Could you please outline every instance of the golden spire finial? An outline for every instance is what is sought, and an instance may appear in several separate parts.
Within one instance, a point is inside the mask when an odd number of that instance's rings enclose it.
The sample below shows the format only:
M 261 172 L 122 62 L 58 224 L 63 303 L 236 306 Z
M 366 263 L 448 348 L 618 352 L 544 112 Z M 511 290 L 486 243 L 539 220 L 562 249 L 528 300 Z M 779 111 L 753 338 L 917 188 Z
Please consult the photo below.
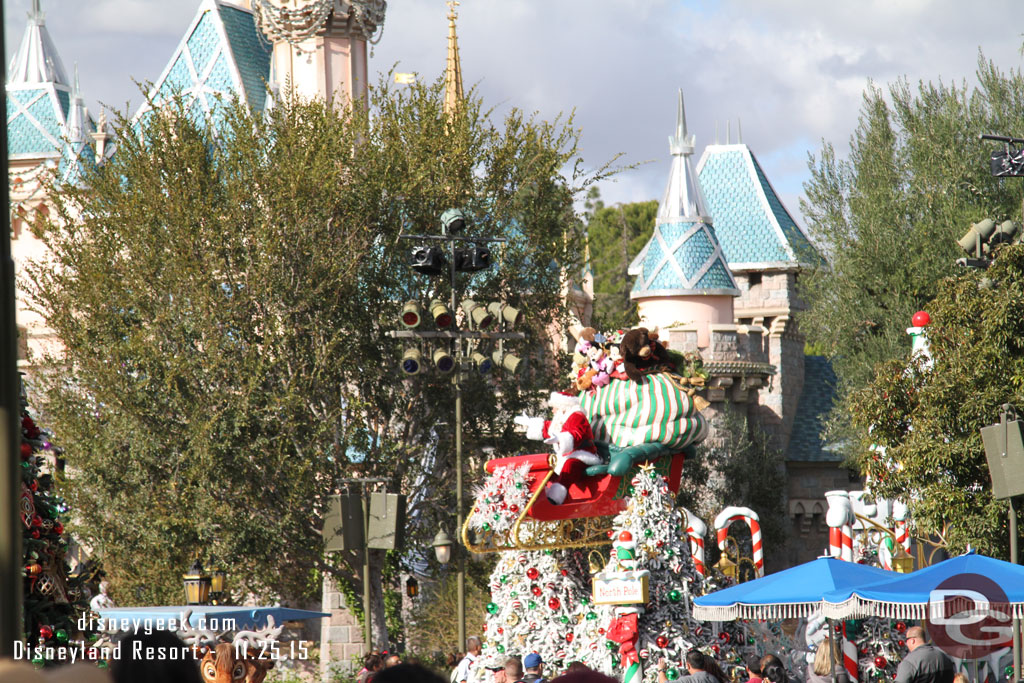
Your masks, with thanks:
M 463 87 L 455 21 L 457 15 L 456 8 L 460 3 L 456 0 L 447 0 L 448 9 L 449 29 L 447 59 L 445 79 L 445 88 L 444 111 L 449 117 L 453 115 L 463 97 Z

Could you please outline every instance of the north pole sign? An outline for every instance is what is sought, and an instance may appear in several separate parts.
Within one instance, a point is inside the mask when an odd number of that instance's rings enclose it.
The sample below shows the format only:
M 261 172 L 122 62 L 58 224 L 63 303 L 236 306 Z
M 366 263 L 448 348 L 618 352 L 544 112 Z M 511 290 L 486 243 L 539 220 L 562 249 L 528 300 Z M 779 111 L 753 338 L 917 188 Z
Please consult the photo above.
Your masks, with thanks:
M 595 575 L 593 579 L 593 603 L 598 604 L 627 605 L 648 603 L 649 597 L 649 591 L 648 587 L 649 573 L 648 569 L 638 571 L 606 572 Z

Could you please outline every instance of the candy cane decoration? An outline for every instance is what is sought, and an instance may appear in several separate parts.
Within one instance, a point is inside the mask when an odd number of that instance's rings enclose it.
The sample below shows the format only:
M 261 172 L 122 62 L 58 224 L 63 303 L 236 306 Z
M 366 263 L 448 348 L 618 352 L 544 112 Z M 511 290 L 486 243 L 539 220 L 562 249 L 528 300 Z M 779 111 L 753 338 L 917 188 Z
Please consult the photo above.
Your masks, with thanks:
M 751 534 L 753 551 L 753 560 L 755 568 L 755 574 L 759 578 L 764 576 L 764 554 L 759 520 L 759 516 L 751 509 L 743 507 L 727 507 L 714 519 L 714 525 L 717 531 L 717 542 L 719 549 L 724 552 L 728 533 L 728 527 L 735 521 L 743 521 L 749 526 Z
M 858 647 L 856 643 L 847 638 L 846 629 L 846 622 L 842 622 L 842 643 L 843 665 L 848 675 L 849 681 L 858 681 Z
M 893 501 L 894 530 L 896 538 L 896 542 L 900 544 L 906 552 L 910 552 L 911 542 L 907 525 L 908 509 L 906 504 L 900 501 Z
M 852 504 L 847 491 L 827 491 L 826 496 L 829 506 L 826 516 L 826 522 L 829 527 L 829 533 L 830 555 L 846 561 L 853 561 L 853 551 L 852 528 L 855 519 Z
M 684 507 L 683 510 L 687 517 L 687 526 L 686 531 L 689 542 L 695 571 L 702 577 L 706 577 L 705 556 L 704 539 L 707 533 L 707 528 L 703 521 L 693 513 Z

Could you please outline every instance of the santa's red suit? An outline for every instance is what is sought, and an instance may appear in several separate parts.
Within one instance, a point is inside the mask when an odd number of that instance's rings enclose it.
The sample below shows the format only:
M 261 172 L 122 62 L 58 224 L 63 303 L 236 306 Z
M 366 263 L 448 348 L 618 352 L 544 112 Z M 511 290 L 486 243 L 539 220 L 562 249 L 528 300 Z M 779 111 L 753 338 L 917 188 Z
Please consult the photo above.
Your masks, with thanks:
M 524 422 L 527 427 L 526 438 L 541 440 L 552 445 L 557 458 L 554 468 L 555 475 L 546 492 L 550 501 L 556 504 L 563 503 L 567 494 L 567 487 L 584 477 L 587 466 L 601 464 L 602 460 L 597 452 L 591 426 L 586 416 L 582 411 L 579 396 L 556 392 L 551 394 L 549 405 L 554 411 L 551 421 L 540 418 L 529 418 Z

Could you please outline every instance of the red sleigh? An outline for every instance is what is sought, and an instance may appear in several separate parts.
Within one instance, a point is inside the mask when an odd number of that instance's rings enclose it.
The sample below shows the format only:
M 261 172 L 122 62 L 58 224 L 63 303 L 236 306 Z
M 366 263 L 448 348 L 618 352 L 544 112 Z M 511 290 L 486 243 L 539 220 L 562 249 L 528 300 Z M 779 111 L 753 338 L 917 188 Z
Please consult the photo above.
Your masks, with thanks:
M 517 467 L 529 462 L 528 480 L 530 488 L 529 501 L 507 534 L 474 534 L 470 531 L 474 511 L 468 516 L 462 530 L 463 543 L 473 552 L 492 552 L 514 548 L 528 550 L 606 545 L 613 517 L 626 508 L 630 483 L 639 467 L 650 466 L 668 479 L 669 488 L 674 493 L 679 491 L 685 452 L 634 462 L 622 477 L 606 473 L 606 466 L 587 468 L 591 475 L 569 486 L 565 501 L 559 505 L 552 504 L 543 493 L 552 476 L 553 455 L 546 453 L 492 459 L 485 464 L 490 475 L 499 467 Z

